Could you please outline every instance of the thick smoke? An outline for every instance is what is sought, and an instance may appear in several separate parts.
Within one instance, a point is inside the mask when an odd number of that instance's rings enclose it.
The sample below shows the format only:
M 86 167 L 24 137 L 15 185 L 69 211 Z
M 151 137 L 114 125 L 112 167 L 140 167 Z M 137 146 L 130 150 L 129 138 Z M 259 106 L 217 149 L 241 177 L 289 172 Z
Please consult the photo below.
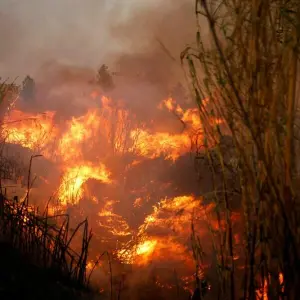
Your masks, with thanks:
M 142 119 L 157 117 L 157 104 L 166 97 L 178 83 L 185 84 L 184 74 L 180 64 L 180 52 L 195 39 L 194 0 L 147 1 L 131 0 L 126 1 L 70 0 L 40 0 L 16 1 L 4 0 L 0 4 L 0 34 L 1 46 L 0 77 L 14 79 L 18 77 L 20 82 L 28 74 L 33 77 L 38 84 L 38 102 L 28 108 L 36 111 L 53 110 L 57 111 L 57 115 L 67 117 L 81 115 L 92 103 L 86 100 L 97 70 L 102 64 L 106 64 L 114 75 L 115 89 L 108 95 L 115 99 L 121 99 Z
M 99 1 L 89 0 L 85 1 L 75 0 L 61 0 L 46 1 L 30 0 L 26 1 L 18 0 L 13 1 L 9 0 L 4 0 L 0 2 L 1 24 L 1 54 L 3 55 L 1 61 L 1 73 L 6 76 L 23 76 L 28 73 L 34 76 L 37 70 L 47 61 L 52 60 L 73 65 L 80 65 L 91 67 L 95 66 L 106 54 L 112 52 L 117 45 L 110 39 L 109 32 L 110 16 L 114 6 L 112 1 Z
M 119 63 L 120 68 L 127 69 L 129 63 L 133 71 L 148 73 L 149 80 L 162 82 L 160 81 L 173 76 L 174 68 L 169 67 L 174 63 L 166 55 L 157 41 L 157 39 L 161 40 L 173 55 L 177 58 L 184 45 L 190 42 L 194 31 L 193 8 L 193 1 L 148 1 L 130 0 L 126 1 L 70 0 L 55 0 L 51 1 L 43 0 L 14 1 L 4 0 L 0 2 L 1 75 L 10 77 L 23 76 L 28 73 L 34 76 L 45 62 L 54 61 L 72 66 L 82 66 L 94 69 L 103 62 L 112 63 Z

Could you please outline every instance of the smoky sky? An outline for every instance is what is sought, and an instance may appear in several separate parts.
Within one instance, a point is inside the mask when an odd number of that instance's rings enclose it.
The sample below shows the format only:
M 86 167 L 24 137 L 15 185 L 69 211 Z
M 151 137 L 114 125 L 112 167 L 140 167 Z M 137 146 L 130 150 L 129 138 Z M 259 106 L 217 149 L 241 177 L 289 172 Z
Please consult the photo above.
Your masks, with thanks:
M 148 56 L 155 55 L 157 61 L 168 59 L 157 43 L 157 39 L 161 40 L 174 56 L 178 57 L 183 47 L 194 39 L 195 23 L 193 12 L 194 0 L 89 0 L 0 0 L 0 77 L 21 77 L 27 74 L 33 75 L 45 62 L 54 61 L 64 64 L 96 68 L 102 63 L 109 62 L 117 62 L 122 56 Z M 165 63 L 164 68 L 168 67 Z

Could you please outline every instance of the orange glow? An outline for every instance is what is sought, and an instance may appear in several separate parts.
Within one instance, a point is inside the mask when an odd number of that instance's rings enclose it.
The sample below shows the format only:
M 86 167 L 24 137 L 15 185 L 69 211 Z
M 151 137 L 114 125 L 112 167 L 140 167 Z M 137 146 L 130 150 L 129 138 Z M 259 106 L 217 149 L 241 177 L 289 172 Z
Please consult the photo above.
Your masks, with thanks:
M 156 133 L 152 134 L 144 130 L 135 130 L 131 132 L 131 137 L 137 139 L 135 146 L 135 151 L 140 155 L 149 158 L 155 158 L 164 155 L 168 159 L 176 160 L 179 156 L 189 151 L 191 143 L 189 137 L 183 134 L 181 135 L 172 135 L 168 133 Z
M 131 264 L 135 264 L 133 263 L 140 265 L 147 264 L 149 261 L 150 257 L 153 253 L 155 249 L 157 242 L 156 240 L 145 240 L 147 241 L 143 241 L 136 245 L 135 246 L 130 252 L 126 249 L 120 250 L 117 254 L 120 260 L 124 263 Z
M 97 91 L 94 91 L 90 93 L 90 97 L 94 100 L 100 95 Z
M 259 300 L 268 300 L 268 291 L 269 287 L 268 286 L 268 282 L 266 278 L 264 281 L 264 283 L 261 288 L 256 290 L 256 299 Z M 278 275 L 278 279 L 279 283 L 281 286 L 281 292 L 284 292 L 284 278 L 282 273 L 279 273 Z M 269 279 L 270 281 L 270 278 Z
M 92 137 L 93 133 L 99 126 L 100 122 L 96 111 L 90 111 L 81 117 L 77 118 L 73 118 L 68 124 L 68 128 L 59 141 L 58 145 L 58 149 L 57 151 L 60 158 L 65 161 L 76 159 L 80 158 L 82 155 L 81 150 L 81 146 L 83 142 L 87 141 Z
M 38 150 L 48 145 L 55 138 L 56 132 L 53 126 L 53 120 L 55 113 L 53 112 L 47 112 L 40 114 L 33 115 L 16 110 L 12 110 L 4 119 L 2 126 L 2 135 L 6 140 L 7 142 L 21 145 L 26 148 L 29 148 L 33 150 Z
M 204 212 L 200 206 L 201 201 L 191 196 L 180 196 L 174 198 L 161 200 L 158 204 L 153 207 L 153 212 L 145 217 L 144 222 L 138 229 L 136 236 L 126 245 L 122 249 L 118 250 L 117 255 L 123 262 L 132 264 L 141 265 L 148 264 L 151 259 L 171 259 L 172 257 L 177 260 L 182 260 L 187 264 L 194 265 L 190 255 L 187 255 L 187 248 L 174 238 L 170 237 L 151 236 L 148 232 L 154 230 L 168 230 L 172 229 L 173 232 L 177 232 L 182 237 L 188 238 L 190 234 L 191 213 L 197 208 L 197 215 L 200 219 Z M 190 260 L 187 258 L 190 256 Z
M 69 167 L 65 172 L 60 186 L 58 192 L 58 197 L 62 204 L 67 204 L 71 200 L 72 203 L 76 203 L 82 198 L 83 192 L 82 185 L 90 178 L 98 180 L 104 183 L 111 183 L 110 177 L 110 173 L 108 172 L 103 164 L 99 164 L 99 166 L 93 166 L 89 164 L 80 164 L 79 166 Z
M 63 211 L 70 205 L 89 203 L 93 211 L 91 223 L 108 239 L 113 240 L 113 245 L 109 245 L 115 256 L 123 263 L 144 266 L 154 261 L 167 262 L 171 259 L 182 262 L 184 266 L 193 269 L 194 262 L 187 242 L 190 238 L 192 214 L 198 224 L 197 233 L 202 234 L 207 229 L 201 225 L 206 219 L 206 214 L 213 206 L 204 206 L 201 198 L 182 194 L 175 189 L 171 196 L 167 192 L 171 185 L 170 181 L 161 183 L 163 193 L 152 196 L 146 187 L 130 187 L 130 191 L 135 189 L 143 192 L 132 193 L 130 203 L 123 203 L 120 195 L 131 192 L 125 190 L 128 171 L 134 171 L 153 159 L 161 157 L 168 163 L 176 161 L 179 157 L 190 152 L 194 143 L 202 144 L 203 138 L 201 120 L 197 109 L 184 109 L 171 98 L 162 101 L 160 106 L 175 114 L 181 122 L 185 124 L 183 131 L 172 133 L 166 129 L 155 130 L 152 122 L 145 123 L 139 121 L 130 110 L 125 108 L 124 103 L 101 95 L 99 91 L 87 92 L 92 107 L 79 116 L 69 118 L 63 123 L 57 124 L 54 111 L 41 114 L 29 114 L 14 110 L 6 118 L 6 122 L 2 127 L 2 134 L 6 136 L 8 142 L 18 144 L 43 154 L 45 158 L 53 162 L 61 174 L 61 179 L 57 186 L 56 199 L 60 204 L 49 206 L 48 214 L 53 215 L 59 210 Z M 117 202 L 124 208 L 130 212 L 124 217 L 117 213 Z M 131 217 L 135 214 L 141 214 L 141 223 L 133 224 Z M 146 214 L 143 207 L 152 200 L 154 204 Z M 52 179 L 43 178 L 44 182 L 51 186 Z M 87 269 L 92 270 L 93 261 L 89 260 Z M 95 185 L 90 179 L 96 180 L 104 185 Z M 218 124 L 222 120 L 211 120 Z M 108 194 L 102 194 L 108 190 Z
M 101 219 L 98 224 L 99 226 L 104 227 L 111 233 L 115 236 L 128 236 L 132 234 L 132 233 L 129 226 L 125 220 L 119 215 L 114 213 L 113 210 L 113 205 L 117 202 L 108 200 L 103 208 L 98 214 L 98 216 L 102 218 Z
M 138 245 L 136 251 L 137 255 L 141 255 L 148 254 L 153 252 L 157 243 L 157 241 L 155 240 L 150 240 L 143 242 L 144 243 Z

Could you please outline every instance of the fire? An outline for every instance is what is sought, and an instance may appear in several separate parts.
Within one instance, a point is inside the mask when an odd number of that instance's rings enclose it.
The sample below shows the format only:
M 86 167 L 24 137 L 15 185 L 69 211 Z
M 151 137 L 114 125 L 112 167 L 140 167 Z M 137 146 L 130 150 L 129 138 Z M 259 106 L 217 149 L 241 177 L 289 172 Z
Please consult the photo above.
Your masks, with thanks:
M 141 197 L 139 197 L 135 199 L 134 204 L 135 209 L 137 207 L 141 207 L 142 205 L 142 201 L 143 201 Z
M 184 132 L 185 136 L 189 136 L 193 144 L 198 145 L 203 145 L 203 130 L 202 121 L 199 112 L 199 108 L 193 108 L 184 110 L 184 109 L 171 98 L 168 98 L 161 103 L 159 107 L 162 108 L 163 106 L 165 107 L 179 118 L 185 126 L 185 130 Z M 219 125 L 224 123 L 223 119 L 211 116 L 204 122 L 208 122 L 212 128 L 214 128 Z M 209 103 L 209 99 L 207 98 L 202 101 L 202 108 L 200 109 L 206 110 Z M 212 141 L 209 141 L 212 147 L 213 146 Z
M 86 267 L 87 271 L 91 271 L 94 265 L 94 261 L 92 260 L 88 262 L 87 263 Z
M 170 111 L 176 114 L 179 119 L 185 124 L 185 128 L 183 132 L 179 134 L 171 134 L 167 132 L 159 132 L 151 133 L 150 131 L 142 129 L 136 129 L 131 132 L 131 136 L 136 138 L 137 140 L 135 145 L 137 153 L 142 156 L 150 158 L 155 158 L 162 155 L 166 158 L 174 161 L 184 154 L 189 152 L 191 150 L 192 142 L 200 144 L 203 142 L 203 134 L 194 134 L 201 132 L 202 128 L 199 113 L 197 109 L 187 109 L 185 112 L 172 98 L 168 98 L 159 105 L 159 109 L 165 107 Z M 197 136 L 196 140 L 192 141 L 195 136 Z
M 80 158 L 82 155 L 81 151 L 81 147 L 84 142 L 89 140 L 92 136 L 93 132 L 99 127 L 99 120 L 96 111 L 90 111 L 82 117 L 77 118 L 73 118 L 68 124 L 68 128 L 65 134 L 61 138 L 58 145 L 58 154 L 61 159 L 65 161 L 76 159 Z
M 176 240 L 176 237 L 171 237 L 169 231 L 169 236 L 167 240 L 161 236 L 151 235 L 149 233 L 163 230 L 172 231 L 173 233 L 177 232 L 181 238 L 185 236 L 188 238 L 191 219 L 191 214 L 193 210 L 198 209 L 198 218 L 203 212 L 200 205 L 201 201 L 200 199 L 196 199 L 192 196 L 180 196 L 170 199 L 162 199 L 157 205 L 153 206 L 153 212 L 145 217 L 143 224 L 138 229 L 136 236 L 126 245 L 122 249 L 118 250 L 117 255 L 121 261 L 132 264 L 141 265 L 147 264 L 152 257 L 161 258 L 166 257 L 170 258 L 173 254 L 176 258 L 187 262 L 187 248 L 182 245 L 180 241 Z M 189 262 L 192 266 L 192 261 Z
M 53 119 L 56 113 L 48 111 L 42 114 L 33 115 L 16 110 L 12 110 L 9 115 L 5 116 L 2 126 L 2 136 L 10 143 L 19 144 L 26 148 L 29 148 L 33 150 L 41 149 L 54 139 L 56 133 L 53 127 Z
M 119 251 L 118 253 L 118 257 L 125 263 L 130 264 L 134 264 L 143 265 L 148 263 L 151 256 L 155 250 L 155 246 L 157 245 L 157 241 L 155 239 L 153 240 L 148 240 L 142 241 L 138 244 L 133 247 L 135 248 L 130 251 L 125 250 L 125 249 Z
M 99 163 L 99 166 L 95 166 L 88 164 L 82 164 L 78 166 L 68 168 L 65 172 L 62 181 L 62 183 L 59 188 L 58 193 L 58 197 L 62 204 L 66 204 L 71 201 L 72 203 L 76 203 L 82 198 L 83 192 L 82 185 L 90 178 L 98 180 L 104 183 L 111 183 L 110 174 L 106 168 L 103 164 Z
M 163 262 L 167 262 L 170 260 L 182 261 L 186 265 L 193 267 L 193 261 L 191 257 L 191 254 L 187 248 L 179 241 L 171 237 L 163 237 L 155 236 L 157 237 L 144 236 L 142 240 L 135 244 L 132 248 L 119 250 L 117 253 L 118 258 L 123 262 L 129 264 L 133 264 L 137 266 L 147 265 L 154 260 Z
M 124 107 L 122 103 L 103 96 L 101 100 L 100 107 L 89 110 L 82 116 L 67 121 L 64 131 L 54 121 L 55 112 L 48 111 L 42 114 L 31 114 L 13 110 L 6 116 L 2 129 L 2 133 L 10 143 L 15 143 L 39 152 L 49 159 L 59 164 L 63 173 L 60 185 L 58 189 L 58 197 L 62 204 L 77 203 L 82 198 L 84 190 L 84 183 L 91 178 L 107 184 L 111 183 L 110 173 L 102 161 L 98 160 L 106 154 L 100 151 L 101 147 L 98 143 L 100 139 L 105 149 L 108 143 L 112 152 L 121 154 L 126 152 L 150 159 L 158 157 L 162 155 L 167 159 L 175 161 L 178 157 L 190 151 L 191 145 L 191 129 L 201 128 L 201 123 L 196 110 L 189 109 L 185 111 L 170 98 L 161 103 L 171 111 L 175 111 L 182 121 L 190 124 L 189 128 L 179 134 L 171 134 L 167 132 L 152 132 L 139 124 L 133 122 L 134 118 Z M 95 153 L 96 148 L 99 155 L 86 160 L 86 153 Z M 95 101 L 100 92 L 94 90 L 90 95 Z M 142 161 L 136 159 L 129 165 L 133 167 Z M 149 222 L 156 216 L 152 215 L 145 220 Z M 186 198 L 187 203 L 192 199 Z M 56 144 L 56 150 L 52 151 Z M 161 203 L 164 207 L 167 203 Z M 134 205 L 138 206 L 139 201 Z
M 35 149 L 43 147 L 47 148 L 56 138 L 58 145 L 55 155 L 62 161 L 67 161 L 77 159 L 82 157 L 82 146 L 89 148 L 89 141 L 96 136 L 104 138 L 106 142 L 110 143 L 113 151 L 121 153 L 125 151 L 134 152 L 138 155 L 148 158 L 155 158 L 163 155 L 168 159 L 176 160 L 180 156 L 190 151 L 191 147 L 191 131 L 201 128 L 201 122 L 196 110 L 190 109 L 184 111 L 178 104 L 175 110 L 172 98 L 162 102 L 168 109 L 176 111 L 182 121 L 192 125 L 181 134 L 171 134 L 167 132 L 156 132 L 152 133 L 148 130 L 140 127 L 127 128 L 132 118 L 127 110 L 124 109 L 120 103 L 114 103 L 111 98 L 101 97 L 101 108 L 91 110 L 81 117 L 73 118 L 67 122 L 67 128 L 64 133 L 59 135 L 59 130 L 55 126 L 53 119 L 56 113 L 52 112 L 46 112 L 43 114 L 31 115 L 15 110 L 10 113 L 6 118 L 7 124 L 3 124 L 3 132 L 7 132 L 7 141 L 11 143 L 16 143 L 31 149 Z M 90 96 L 95 95 L 98 93 L 94 92 Z M 47 149 L 43 149 L 45 153 Z
M 268 284 L 268 280 L 266 278 L 264 281 L 264 284 L 262 284 L 261 288 L 257 289 L 256 292 L 256 299 L 259 300 L 269 300 L 268 293 L 269 288 Z M 278 275 L 278 281 L 280 285 L 281 291 L 283 294 L 284 292 L 284 277 L 282 273 L 280 272 Z M 269 275 L 269 280 L 271 279 Z
M 189 151 L 191 143 L 189 138 L 186 134 L 178 135 L 173 135 L 166 133 L 161 132 L 152 134 L 144 130 L 138 130 L 131 131 L 131 138 L 137 137 L 137 141 L 135 145 L 137 154 L 149 158 L 155 158 L 164 155 L 168 159 L 176 160 L 179 156 Z
M 173 230 L 177 230 L 183 233 L 185 225 L 191 221 L 191 214 L 194 208 L 200 207 L 200 199 L 196 199 L 192 196 L 179 196 L 172 199 L 165 199 L 161 200 L 158 204 L 153 207 L 153 213 L 148 215 L 145 219 L 144 223 L 139 229 L 140 234 L 146 230 L 150 226 L 165 226 L 169 223 L 165 219 L 165 214 L 171 214 L 173 218 L 169 219 Z
M 137 250 L 136 251 L 137 255 L 143 255 L 147 254 L 147 255 L 151 254 L 154 250 L 157 243 L 157 241 L 155 240 L 148 240 L 137 246 Z
M 177 115 L 180 120 L 186 123 L 186 125 L 190 128 L 186 129 L 189 131 L 194 130 L 198 130 L 202 128 L 202 123 L 200 117 L 199 112 L 197 108 L 189 109 L 185 110 L 171 98 L 166 99 L 162 101 L 162 102 L 159 107 L 161 108 L 164 106 L 171 112 L 172 112 Z M 204 99 L 202 103 L 205 107 L 208 103 L 208 99 Z
M 107 228 L 109 232 L 110 232 L 115 236 L 128 236 L 132 234 L 130 230 L 130 228 L 126 221 L 119 215 L 114 213 L 113 210 L 113 205 L 117 202 L 108 200 L 103 208 L 98 214 L 99 217 L 102 217 L 103 221 L 101 219 L 98 224 L 99 226 Z
M 90 97 L 94 100 L 99 96 L 99 93 L 97 91 L 93 91 L 90 93 Z
M 190 152 L 194 143 L 203 143 L 201 120 L 197 109 L 184 109 L 170 98 L 163 101 L 160 106 L 175 114 L 185 126 L 181 132 L 171 133 L 166 130 L 154 130 L 153 126 L 137 119 L 130 110 L 126 109 L 124 103 L 101 95 L 99 91 L 92 91 L 89 95 L 92 108 L 88 109 L 80 117 L 72 117 L 63 123 L 56 122 L 54 111 L 41 114 L 27 114 L 13 109 L 2 127 L 2 131 L 8 142 L 18 144 L 36 151 L 55 164 L 61 174 L 56 196 L 63 210 L 69 206 L 80 207 L 88 202 L 92 209 L 90 218 L 96 238 L 110 242 L 109 246 L 115 258 L 124 263 L 139 266 L 147 266 L 151 261 L 168 262 L 171 258 L 190 270 L 194 267 L 191 248 L 189 244 L 192 214 L 199 224 L 206 219 L 205 214 L 213 207 L 204 205 L 201 197 L 177 191 L 175 186 L 171 193 L 172 184 L 154 179 L 144 184 L 127 189 L 127 179 L 129 171 L 133 173 L 138 183 L 140 178 L 133 172 L 147 163 L 161 162 L 171 165 L 180 157 Z M 149 196 L 149 184 L 153 182 L 161 184 L 154 187 L 160 192 Z M 57 211 L 57 206 L 49 204 L 49 213 L 54 215 Z M 118 213 L 119 204 L 127 212 L 123 216 Z M 93 268 L 93 257 L 89 257 L 88 270 Z M 94 186 L 94 182 L 88 179 L 94 179 L 103 185 Z M 132 220 L 137 214 L 139 218 L 137 225 Z M 198 232 L 202 233 L 204 229 L 199 225 Z M 154 160 L 161 156 L 163 160 Z M 216 124 L 222 121 L 215 119 Z M 97 237 L 97 230 L 101 231 Z

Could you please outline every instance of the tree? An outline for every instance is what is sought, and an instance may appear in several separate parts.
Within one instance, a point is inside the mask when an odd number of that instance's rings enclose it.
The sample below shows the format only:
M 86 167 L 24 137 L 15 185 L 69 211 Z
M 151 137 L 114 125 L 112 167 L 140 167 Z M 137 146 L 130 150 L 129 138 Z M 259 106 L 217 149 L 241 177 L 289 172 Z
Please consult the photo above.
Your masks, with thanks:
M 36 90 L 35 83 L 34 79 L 27 75 L 23 81 L 22 84 L 21 96 L 23 100 L 27 102 L 28 101 L 34 101 L 35 99 Z
M 108 68 L 104 63 L 99 69 L 97 75 L 97 82 L 105 92 L 112 90 L 114 88 L 114 84 L 112 76 L 108 70 Z
M 11 109 L 15 102 L 18 98 L 20 93 L 20 87 L 13 82 L 11 83 L 6 82 L 8 81 L 2 81 L 0 76 L 0 120 L 2 120 L 3 116 L 7 113 L 8 109 Z

